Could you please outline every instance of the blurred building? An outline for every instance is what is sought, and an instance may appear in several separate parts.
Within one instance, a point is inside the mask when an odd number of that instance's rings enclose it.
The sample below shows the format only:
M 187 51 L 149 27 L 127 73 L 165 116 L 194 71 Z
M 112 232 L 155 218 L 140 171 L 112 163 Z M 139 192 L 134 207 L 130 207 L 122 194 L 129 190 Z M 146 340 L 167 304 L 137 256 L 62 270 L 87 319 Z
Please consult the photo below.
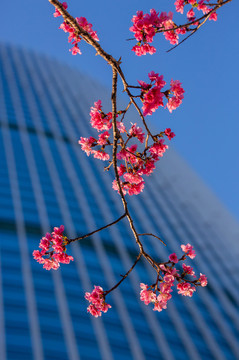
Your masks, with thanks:
M 123 212 L 120 198 L 111 186 L 113 175 L 103 171 L 104 163 L 86 156 L 76 142 L 81 136 L 86 137 L 93 134 L 89 122 L 89 110 L 95 100 L 106 98 L 106 91 L 85 76 L 57 62 L 27 51 L 8 46 L 0 45 L 0 192 L 0 360 L 112 360 L 156 360 L 239 359 L 239 332 L 238 295 L 239 277 L 238 244 L 239 226 L 218 201 L 176 153 L 170 150 L 158 165 L 159 172 L 146 181 L 145 191 L 141 195 L 130 199 L 129 205 L 139 232 L 152 232 L 163 238 L 167 244 L 166 249 L 156 238 L 144 237 L 145 248 L 163 260 L 172 252 L 180 253 L 180 244 L 192 243 L 198 256 L 190 263 L 199 275 L 200 271 L 208 276 L 209 284 L 207 288 L 198 289 L 191 299 L 175 294 L 168 304 L 168 309 L 158 314 L 139 300 L 140 282 L 151 283 L 155 280 L 151 270 L 142 260 L 120 287 L 106 298 L 113 308 L 96 320 L 86 312 L 87 303 L 84 298 L 84 292 L 92 289 L 94 284 L 110 289 L 131 266 L 138 251 L 126 220 L 70 247 L 75 261 L 69 265 L 62 265 L 58 271 L 46 271 L 32 259 L 32 251 L 37 248 L 42 234 L 64 223 L 70 238 L 87 233 L 117 219 Z

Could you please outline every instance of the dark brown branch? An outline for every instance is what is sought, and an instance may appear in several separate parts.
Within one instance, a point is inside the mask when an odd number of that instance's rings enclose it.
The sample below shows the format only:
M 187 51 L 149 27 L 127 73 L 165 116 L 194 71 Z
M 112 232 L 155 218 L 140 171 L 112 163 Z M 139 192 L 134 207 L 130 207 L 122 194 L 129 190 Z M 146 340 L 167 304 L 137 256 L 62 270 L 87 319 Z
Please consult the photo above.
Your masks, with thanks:
M 112 291 L 116 289 L 127 277 L 136 265 L 137 263 L 140 259 L 142 255 L 142 253 L 140 252 L 136 259 L 134 263 L 128 271 L 116 285 L 109 290 L 104 292 L 104 296 L 105 296 L 111 292 Z
M 166 51 L 167 53 L 173 50 L 177 47 L 179 46 L 193 35 L 194 35 L 196 31 L 198 31 L 201 26 L 204 25 L 212 13 L 217 11 L 219 8 L 228 3 L 232 1 L 233 0 L 227 0 L 223 2 L 221 1 L 217 3 L 219 4 L 207 4 L 207 6 L 214 5 L 212 6 L 216 6 L 208 12 L 208 13 L 197 19 L 195 19 L 195 20 L 183 25 L 175 26 L 174 28 L 165 30 L 166 31 L 170 31 L 175 30 L 179 28 L 187 27 L 203 20 L 196 28 L 192 29 L 188 29 L 188 31 L 191 31 L 191 34 L 189 35 L 181 41 L 179 43 L 168 50 Z M 164 32 L 163 29 L 162 31 L 158 31 L 160 32 Z
M 165 32 L 175 30 L 179 28 L 187 27 L 191 25 L 193 25 L 198 22 L 206 18 L 208 19 L 208 15 L 211 15 L 211 13 L 215 12 L 221 7 L 232 1 L 233 0 L 226 0 L 223 2 L 221 2 L 217 4 L 213 4 L 211 5 L 216 6 L 207 13 L 198 18 L 192 21 L 182 25 L 176 25 L 175 23 L 175 27 L 168 29 L 163 29 L 160 28 L 158 32 Z M 210 6 L 210 4 L 207 4 L 207 6 Z
M 127 106 L 123 112 L 122 111 L 123 114 L 121 119 L 121 123 L 122 122 L 126 114 L 132 103 L 131 99 L 129 103 Z
M 124 88 L 130 99 L 138 112 L 141 119 L 149 135 L 152 136 L 150 131 L 146 123 L 143 115 L 139 107 L 135 101 L 133 97 L 128 88 L 129 87 L 124 75 L 120 66 L 120 62 L 113 58 L 112 56 L 105 52 L 97 41 L 93 39 L 91 35 L 80 26 L 77 22 L 64 8 L 62 4 L 57 0 L 47 0 L 54 6 L 58 9 L 64 20 L 68 22 L 74 29 L 77 35 L 81 36 L 86 42 L 94 47 L 98 55 L 99 55 L 120 75 Z
M 83 38 L 86 42 L 94 47 L 98 55 L 100 55 L 112 68 L 113 75 L 112 78 L 112 95 L 111 93 L 112 110 L 113 143 L 112 161 L 115 173 L 115 177 L 124 208 L 125 212 L 121 217 L 112 223 L 81 237 L 67 240 L 68 244 L 75 241 L 83 239 L 110 226 L 112 226 L 126 216 L 127 217 L 132 231 L 140 250 L 139 258 L 143 255 L 148 262 L 158 271 L 158 264 L 153 259 L 153 258 L 144 251 L 142 243 L 140 241 L 139 236 L 136 230 L 131 216 L 128 209 L 127 203 L 124 196 L 119 177 L 117 166 L 117 149 L 120 136 L 116 123 L 117 108 L 116 107 L 117 85 L 118 73 L 123 83 L 124 89 L 130 99 L 130 105 L 132 103 L 138 112 L 148 134 L 154 141 L 154 138 L 147 125 L 141 110 L 135 101 L 133 96 L 129 90 L 129 86 L 120 67 L 120 60 L 118 61 L 103 50 L 98 42 L 92 38 L 92 36 L 80 26 L 74 18 L 66 11 L 61 3 L 57 0 L 47 0 L 59 11 L 63 18 L 75 31 L 75 35 Z
M 189 38 L 197 31 L 198 31 L 201 26 L 207 21 L 211 13 L 212 12 L 208 13 L 203 22 L 198 25 L 194 30 L 192 30 L 191 34 L 190 34 L 176 45 L 170 49 L 166 51 L 169 52 L 171 51 L 180 45 Z
M 155 235 L 151 233 L 145 233 L 141 234 L 137 234 L 140 236 L 152 236 L 158 239 L 166 246 L 166 245 L 162 239 Z
M 117 110 L 116 106 L 117 84 L 117 71 L 112 67 L 113 76 L 112 79 L 112 93 L 111 97 L 112 105 L 112 116 L 113 138 L 113 152 L 112 156 L 113 164 L 115 175 L 116 180 L 119 191 L 126 215 L 128 219 L 130 226 L 136 241 L 140 249 L 140 254 L 142 254 L 149 262 L 152 266 L 157 268 L 157 265 L 155 261 L 144 251 L 142 243 L 141 243 L 137 232 L 134 226 L 133 220 L 129 212 L 127 203 L 122 189 L 118 172 L 117 163 L 117 158 L 118 136 L 117 131 L 118 133 L 116 122 L 116 118 Z
M 102 227 L 85 235 L 83 235 L 83 236 L 72 239 L 67 239 L 67 244 L 68 244 L 75 241 L 81 240 L 90 236 L 113 225 L 117 223 L 121 220 L 126 216 L 126 214 L 125 212 L 122 216 L 113 222 Z
M 194 31 L 185 38 L 179 42 L 179 43 L 168 50 L 166 52 L 168 53 L 175 49 L 175 48 L 179 46 L 194 34 L 198 29 L 197 27 Z

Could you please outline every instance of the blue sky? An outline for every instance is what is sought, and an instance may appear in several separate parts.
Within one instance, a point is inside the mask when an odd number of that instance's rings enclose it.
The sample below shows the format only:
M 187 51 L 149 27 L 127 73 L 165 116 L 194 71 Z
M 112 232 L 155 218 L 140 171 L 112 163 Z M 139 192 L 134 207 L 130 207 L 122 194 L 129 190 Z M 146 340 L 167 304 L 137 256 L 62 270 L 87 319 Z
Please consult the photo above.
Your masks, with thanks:
M 239 193 L 238 189 L 239 169 L 239 143 L 238 139 L 239 131 L 238 91 L 239 77 L 238 67 L 239 63 L 239 29 L 238 24 L 239 2 L 234 0 L 218 12 L 218 22 L 208 22 L 200 31 L 179 47 L 170 53 L 165 52 L 171 46 L 160 34 L 154 42 L 158 52 L 152 56 L 136 57 L 131 50 L 134 43 L 125 40 L 133 36 L 129 31 L 132 16 L 140 9 L 147 13 L 152 7 L 159 11 L 168 11 L 174 9 L 174 0 L 158 0 L 144 1 L 140 0 L 90 1 L 68 0 L 69 10 L 73 16 L 85 16 L 93 25 L 93 29 L 97 31 L 102 47 L 116 58 L 122 57 L 122 68 L 129 83 L 136 84 L 137 80 L 147 80 L 147 74 L 152 70 L 163 74 L 167 83 L 172 79 L 181 81 L 186 92 L 183 104 L 178 110 L 170 114 L 166 110 L 160 109 L 150 120 L 155 127 L 160 130 L 170 126 L 176 134 L 173 142 L 175 148 L 236 217 L 239 221 Z M 83 54 L 79 56 L 71 56 L 66 34 L 58 28 L 60 24 L 60 18 L 53 18 L 53 7 L 45 0 L 34 1 L 30 0 L 6 0 L 1 3 L 0 41 L 23 46 L 28 49 L 32 49 L 66 63 L 95 78 L 108 87 L 111 85 L 111 69 L 86 45 L 82 44 L 81 49 Z M 184 16 L 177 15 L 179 22 L 183 23 Z

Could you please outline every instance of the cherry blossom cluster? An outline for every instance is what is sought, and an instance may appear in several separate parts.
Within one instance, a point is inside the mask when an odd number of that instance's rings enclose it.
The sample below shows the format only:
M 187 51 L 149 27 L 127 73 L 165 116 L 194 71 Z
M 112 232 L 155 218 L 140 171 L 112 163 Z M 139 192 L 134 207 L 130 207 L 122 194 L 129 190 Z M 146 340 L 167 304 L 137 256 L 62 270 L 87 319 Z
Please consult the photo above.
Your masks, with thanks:
M 78 142 L 81 146 L 82 150 L 85 151 L 88 156 L 91 154 L 96 158 L 105 161 L 110 159 L 109 154 L 105 150 L 106 145 L 112 145 L 109 140 L 110 134 L 108 131 L 112 128 L 112 113 L 110 112 L 106 114 L 102 111 L 102 105 L 101 100 L 99 100 L 94 103 L 94 107 L 91 107 L 90 115 L 91 119 L 90 120 L 91 126 L 101 133 L 96 140 L 94 137 L 84 138 L 82 136 Z M 98 146 L 97 151 L 95 148 Z
M 143 14 L 143 11 L 138 11 L 136 16 L 135 14 L 132 19 L 133 25 L 130 29 L 134 34 L 135 37 L 138 42 L 132 49 L 137 56 L 145 55 L 148 53 L 152 55 L 156 52 L 156 48 L 150 44 L 153 40 L 154 37 L 159 30 L 164 34 L 166 40 L 167 40 L 173 45 L 177 44 L 178 40 L 179 34 L 185 34 L 186 30 L 184 27 L 178 28 L 176 29 L 175 23 L 173 21 L 173 12 L 166 13 L 166 12 L 157 13 L 155 9 L 151 9 L 149 14 Z
M 152 137 L 153 142 L 150 146 L 147 141 L 143 150 L 142 145 L 145 140 L 145 134 L 142 128 L 133 123 L 128 131 L 122 121 L 126 111 L 118 111 L 117 118 L 123 113 L 121 121 L 116 121 L 118 134 L 117 155 L 117 161 L 121 162 L 117 168 L 120 181 L 113 180 L 113 189 L 120 192 L 119 183 L 122 190 L 123 194 L 136 195 L 140 193 L 144 188 L 143 175 L 150 176 L 155 168 L 155 164 L 163 155 L 168 147 L 164 142 L 164 135 L 170 140 L 176 135 L 169 128 Z M 162 89 L 167 83 L 163 80 L 163 76 L 152 71 L 148 74 L 150 81 L 149 85 L 143 81 L 138 81 L 140 86 L 141 92 L 140 97 L 143 104 L 142 110 L 144 116 L 153 114 L 159 106 L 164 106 L 164 99 L 166 99 L 166 106 L 170 112 L 178 107 L 182 102 L 184 95 L 184 90 L 178 80 L 171 80 L 169 89 L 163 92 Z M 106 149 L 113 145 L 110 139 L 110 135 L 109 131 L 112 127 L 112 113 L 103 113 L 101 100 L 98 100 L 91 109 L 90 114 L 90 125 L 100 133 L 97 138 L 92 136 L 88 138 L 81 137 L 78 142 L 81 146 L 81 148 L 88 156 L 92 155 L 96 158 L 105 161 L 110 161 L 110 156 Z M 138 141 L 140 148 L 135 142 L 129 146 L 129 140 Z
M 99 286 L 94 286 L 94 288 L 92 292 L 91 293 L 87 292 L 85 293 L 85 297 L 90 303 L 90 304 L 87 309 L 88 312 L 95 317 L 98 317 L 102 315 L 102 312 L 106 313 L 111 306 L 105 302 L 105 297 L 103 289 Z
M 137 56 L 145 55 L 148 53 L 152 55 L 156 52 L 156 48 L 150 44 L 153 42 L 154 37 L 158 32 L 162 32 L 165 37 L 165 39 L 169 41 L 171 45 L 177 45 L 179 41 L 179 34 L 184 35 L 188 31 L 193 31 L 189 27 L 189 25 L 199 25 L 194 12 L 195 8 L 203 12 L 203 14 L 207 14 L 214 8 L 206 5 L 207 0 L 202 0 L 198 1 L 194 0 L 176 0 L 175 5 L 177 12 L 183 14 L 185 5 L 191 5 L 191 9 L 187 13 L 187 18 L 188 22 L 183 26 L 177 26 L 173 20 L 173 12 L 166 13 L 166 12 L 157 13 L 155 9 L 151 9 L 149 13 L 144 14 L 143 11 L 137 11 L 137 14 L 132 17 L 133 26 L 129 30 L 134 33 L 137 43 L 132 49 Z M 209 20 L 217 21 L 217 14 L 213 12 L 209 15 Z
M 60 26 L 59 28 L 63 30 L 64 32 L 69 33 L 68 40 L 68 42 L 74 45 L 69 51 L 71 51 L 72 55 L 82 54 L 81 53 L 81 52 L 78 45 L 81 40 L 81 37 L 76 32 L 74 28 L 66 21 L 64 21 Z M 87 21 L 85 17 L 76 17 L 75 19 L 80 26 L 91 35 L 94 40 L 99 41 L 99 39 L 96 32 L 92 30 L 92 24 Z M 55 9 L 55 13 L 52 15 L 55 17 L 61 16 L 61 15 L 58 9 Z M 68 6 L 66 2 L 63 2 L 62 4 L 65 10 Z
M 143 191 L 144 187 L 144 182 L 143 175 L 150 176 L 155 168 L 155 163 L 160 160 L 163 156 L 165 152 L 168 147 L 164 142 L 162 138 L 165 134 L 165 132 L 162 132 L 154 137 L 155 141 L 151 146 L 147 146 L 143 151 L 137 151 L 137 144 L 134 144 L 129 147 L 124 147 L 119 151 L 117 155 L 117 159 L 123 162 L 118 167 L 118 173 L 120 178 L 120 183 L 123 194 L 136 195 Z M 142 129 L 133 124 L 130 130 L 134 127 L 139 132 L 143 140 L 144 133 L 142 133 Z M 113 182 L 113 189 L 119 191 L 118 183 L 115 179 Z M 136 131 L 132 136 L 137 137 Z M 174 136 L 173 132 L 171 138 Z M 167 129 L 170 130 L 171 135 L 171 129 Z
M 213 8 L 212 6 L 205 4 L 210 1 L 208 0 L 202 0 L 198 1 L 194 0 L 176 0 L 175 3 L 176 11 L 182 14 L 183 14 L 185 5 L 191 5 L 191 9 L 188 11 L 187 12 L 187 18 L 189 22 L 192 22 L 196 20 L 194 9 L 197 9 L 198 11 L 202 11 L 203 14 L 208 14 Z M 217 16 L 216 12 L 212 12 L 209 17 L 209 20 L 213 20 L 215 21 L 217 20 Z M 198 23 L 194 24 L 197 25 L 197 24 Z
M 56 270 L 60 267 L 60 263 L 68 264 L 75 259 L 71 256 L 66 253 L 67 237 L 63 236 L 64 228 L 63 224 L 58 228 L 54 226 L 54 230 L 51 234 L 47 233 L 40 241 L 39 248 L 42 250 L 34 250 L 33 255 L 34 259 L 41 264 L 43 264 L 43 268 L 47 270 L 53 269 Z
M 188 276 L 196 277 L 193 268 L 183 263 L 182 266 L 181 275 L 177 269 L 176 271 L 175 265 L 180 261 L 184 261 L 188 257 L 192 259 L 196 256 L 195 252 L 190 244 L 185 245 L 181 245 L 184 254 L 179 260 L 175 253 L 170 254 L 169 259 L 166 263 L 159 264 L 159 269 L 157 278 L 156 282 L 150 286 L 143 283 L 140 284 L 141 289 L 140 296 L 140 300 L 144 302 L 147 305 L 151 303 L 154 305 L 153 311 L 161 311 L 167 308 L 167 303 L 172 297 L 172 292 L 175 281 L 178 281 L 177 287 L 178 293 L 182 295 L 191 297 L 196 290 L 196 286 L 201 286 L 203 287 L 207 285 L 207 280 L 206 276 L 200 273 L 200 277 L 196 280 L 192 280 L 188 279 Z
M 166 136 L 170 141 L 175 135 L 169 128 L 154 137 L 154 143 L 150 146 L 145 147 L 142 152 L 138 150 L 138 145 L 134 143 L 130 146 L 126 146 L 130 140 L 135 140 L 142 144 L 145 140 L 145 134 L 142 129 L 135 123 L 131 125 L 129 131 L 127 131 L 122 121 L 118 121 L 116 122 L 119 135 L 119 150 L 117 154 L 117 160 L 122 162 L 118 168 L 119 177 L 121 178 L 120 183 L 122 190 L 124 194 L 135 195 L 139 194 L 144 189 L 144 184 L 143 175 L 150 176 L 155 168 L 155 164 L 163 155 L 168 147 L 164 142 L 163 136 Z M 112 112 L 104 113 L 102 109 L 102 105 L 99 99 L 90 110 L 90 120 L 91 126 L 99 132 L 98 138 L 92 136 L 88 138 L 81 137 L 78 142 L 81 146 L 81 149 L 86 152 L 87 156 L 92 155 L 96 158 L 105 161 L 110 159 L 110 155 L 106 151 L 107 146 L 112 146 L 112 142 L 110 140 L 110 135 L 109 131 L 112 127 Z M 113 182 L 113 189 L 119 191 L 118 185 L 116 179 Z
M 163 101 L 165 97 L 167 100 L 167 107 L 170 112 L 180 106 L 184 97 L 184 90 L 181 84 L 178 80 L 171 80 L 170 85 L 170 89 L 166 91 L 162 91 L 162 88 L 167 84 L 163 79 L 163 75 L 159 76 L 159 74 L 152 71 L 148 74 L 149 80 L 150 78 L 150 83 L 148 84 L 143 81 L 137 81 L 141 87 L 141 99 L 143 103 L 143 107 L 142 108 L 144 116 L 148 115 L 152 115 L 152 113 L 156 111 L 160 106 L 165 106 Z

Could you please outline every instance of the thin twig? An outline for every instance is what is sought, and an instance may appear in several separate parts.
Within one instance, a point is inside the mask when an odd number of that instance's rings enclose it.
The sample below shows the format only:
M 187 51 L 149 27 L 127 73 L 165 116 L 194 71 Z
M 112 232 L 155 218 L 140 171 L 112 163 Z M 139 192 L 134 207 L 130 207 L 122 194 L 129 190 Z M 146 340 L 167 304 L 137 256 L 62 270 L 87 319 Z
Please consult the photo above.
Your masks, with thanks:
M 179 42 L 179 43 L 168 50 L 166 52 L 168 53 L 175 49 L 175 48 L 179 46 L 194 34 L 198 29 L 197 27 L 194 31 L 185 38 Z
M 108 224 L 98 229 L 87 234 L 80 237 L 79 237 L 72 239 L 67 239 L 67 244 L 68 244 L 75 241 L 81 240 L 90 236 L 111 226 L 117 223 L 121 220 L 126 216 L 126 213 L 124 213 L 121 217 L 111 223 Z
M 140 234 L 137 235 L 141 236 L 152 236 L 158 239 L 166 246 L 166 245 L 162 239 L 155 235 L 151 233 L 144 233 Z
M 173 50 L 177 47 L 179 46 L 197 32 L 202 25 L 204 25 L 212 13 L 217 11 L 219 8 L 228 3 L 232 1 L 233 0 L 226 0 L 226 1 L 215 4 L 215 8 L 211 9 L 208 13 L 197 19 L 186 24 L 177 26 L 175 28 L 164 30 L 166 31 L 175 30 L 183 27 L 187 27 L 196 23 L 202 20 L 204 20 L 194 29 L 190 29 L 187 31 L 192 31 L 190 35 L 189 35 L 177 44 L 165 52 L 167 52 L 168 53 Z M 160 32 L 164 32 L 163 29 L 162 31 L 158 31 Z M 210 6 L 210 4 L 207 4 L 207 6 Z
M 191 34 L 190 34 L 176 45 L 175 46 L 168 50 L 167 49 L 167 53 L 171 51 L 180 45 L 189 38 L 197 31 L 198 31 L 201 26 L 207 21 L 211 13 L 211 11 L 205 18 L 203 22 L 198 25 L 192 32 Z
M 123 112 L 122 118 L 121 119 L 121 123 L 123 121 L 126 114 L 128 110 L 132 103 L 131 99 L 129 103 Z
M 121 280 L 113 287 L 109 290 L 104 292 L 104 296 L 105 296 L 118 287 L 127 277 L 136 265 L 137 263 L 140 259 L 142 255 L 142 253 L 140 252 L 136 259 L 134 263 L 124 276 L 122 276 Z
M 113 150 L 112 157 L 115 176 L 119 192 L 124 208 L 127 217 L 132 231 L 141 253 L 153 267 L 158 267 L 155 261 L 144 251 L 143 246 L 140 240 L 137 232 L 134 225 L 133 220 L 129 212 L 128 207 L 121 185 L 118 171 L 117 162 L 117 154 L 118 140 L 116 118 L 117 110 L 116 106 L 117 86 L 117 71 L 112 67 L 113 76 L 112 77 L 112 92 L 111 96 L 112 108 L 112 116 L 113 138 Z

